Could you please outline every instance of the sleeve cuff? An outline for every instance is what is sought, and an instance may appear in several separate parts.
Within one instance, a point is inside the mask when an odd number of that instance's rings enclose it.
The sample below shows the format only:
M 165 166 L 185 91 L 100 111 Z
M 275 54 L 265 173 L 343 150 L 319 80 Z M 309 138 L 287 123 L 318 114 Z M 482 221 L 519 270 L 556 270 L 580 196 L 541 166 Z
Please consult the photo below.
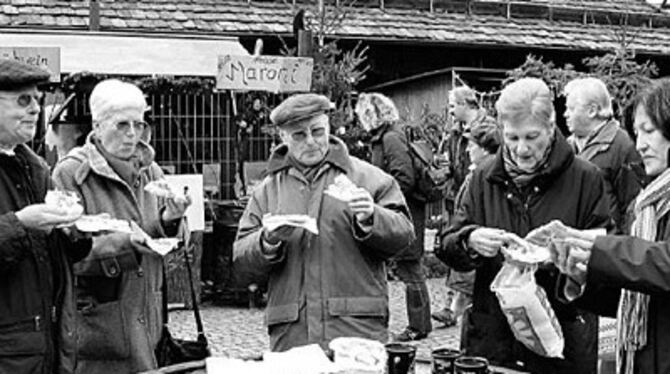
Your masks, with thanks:
M 265 259 L 271 263 L 278 263 L 284 260 L 284 252 L 282 247 L 284 243 L 281 241 L 275 244 L 271 244 L 266 241 L 261 233 L 260 238 L 260 250 Z
M 571 302 L 575 300 L 583 295 L 587 284 L 580 284 L 572 279 L 568 277 L 564 286 L 563 291 L 564 297 L 566 302 Z

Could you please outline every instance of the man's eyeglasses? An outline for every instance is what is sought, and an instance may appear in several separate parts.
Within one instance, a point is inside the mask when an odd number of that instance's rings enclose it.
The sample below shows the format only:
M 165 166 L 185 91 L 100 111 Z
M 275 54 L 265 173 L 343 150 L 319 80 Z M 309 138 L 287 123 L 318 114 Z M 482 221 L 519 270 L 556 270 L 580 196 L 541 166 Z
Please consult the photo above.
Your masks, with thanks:
M 124 133 L 127 133 L 131 127 L 132 127 L 135 132 L 143 132 L 148 125 L 149 124 L 143 121 L 120 121 L 115 123 L 115 128 L 120 131 Z
M 32 94 L 25 93 L 18 95 L 0 95 L 0 98 L 7 99 L 11 99 L 15 100 L 17 105 L 22 108 L 26 108 L 26 107 L 30 106 L 33 100 L 39 104 L 42 97 L 42 93 Z

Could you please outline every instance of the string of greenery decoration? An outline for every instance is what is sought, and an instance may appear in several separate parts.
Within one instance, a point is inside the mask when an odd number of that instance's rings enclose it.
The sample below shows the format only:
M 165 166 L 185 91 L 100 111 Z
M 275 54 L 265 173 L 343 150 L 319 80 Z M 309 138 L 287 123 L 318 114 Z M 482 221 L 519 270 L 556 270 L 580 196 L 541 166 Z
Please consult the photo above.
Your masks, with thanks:
M 59 86 L 64 92 L 89 93 L 96 84 L 103 80 L 113 78 L 118 79 L 136 84 L 145 94 L 210 94 L 214 92 L 216 86 L 216 82 L 214 78 L 204 77 L 186 77 L 164 76 L 140 77 L 124 76 L 87 72 L 79 72 L 67 76 L 63 79 Z

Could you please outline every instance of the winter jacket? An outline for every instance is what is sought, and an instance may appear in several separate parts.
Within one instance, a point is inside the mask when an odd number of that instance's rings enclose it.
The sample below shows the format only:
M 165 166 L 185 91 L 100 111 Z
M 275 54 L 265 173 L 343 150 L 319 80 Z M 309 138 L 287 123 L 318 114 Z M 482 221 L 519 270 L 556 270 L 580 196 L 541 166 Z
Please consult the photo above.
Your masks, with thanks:
M 26 146 L 20 144 L 15 150 L 15 156 L 0 154 L 0 373 L 72 373 L 75 365 L 75 338 L 72 320 L 75 308 L 72 293 L 72 262 L 84 257 L 90 249 L 90 239 L 70 244 L 60 230 L 54 230 L 49 234 L 22 226 L 14 213 L 29 205 L 44 202 L 46 191 L 52 188 L 48 165 Z
M 91 253 L 83 260 L 75 264 L 77 309 L 77 330 L 80 334 L 77 373 L 87 374 L 110 373 L 133 373 L 157 368 L 154 350 L 160 337 L 162 322 L 162 257 L 143 255 L 136 252 L 128 241 L 119 240 L 118 234 L 95 236 Z M 85 214 L 109 213 L 114 218 L 134 221 L 151 237 L 163 237 L 166 233 L 160 218 L 161 207 L 157 198 L 143 189 L 147 183 L 163 176 L 162 172 L 153 159 L 153 150 L 142 142 L 138 146 L 141 167 L 134 183 L 130 186 L 115 172 L 89 136 L 85 145 L 74 149 L 58 163 L 53 173 L 56 186 L 77 192 L 84 206 Z M 170 228 L 169 233 L 174 233 L 175 228 Z
M 482 356 L 499 365 L 539 373 L 590 373 L 595 370 L 597 358 L 597 318 L 589 313 L 582 312 L 573 305 L 558 302 L 556 289 L 559 273 L 554 266 L 539 269 L 536 274 L 537 283 L 547 292 L 551 304 L 561 325 L 565 339 L 564 360 L 543 358 L 533 353 L 516 341 L 501 310 L 495 294 L 491 292 L 489 287 L 501 267 L 503 259 L 502 253 L 492 258 L 486 258 L 476 255 L 472 249 L 466 247 L 470 232 L 479 227 L 500 228 L 523 237 L 532 229 L 557 219 L 572 227 L 585 229 L 605 226 L 608 222 L 609 204 L 604 191 L 604 182 L 596 167 L 583 160 L 576 158 L 564 138 L 557 133 L 549 158 L 549 166 L 539 173 L 524 190 L 519 190 L 503 167 L 502 147 L 493 159 L 482 164 L 473 173 L 469 188 L 464 193 L 462 204 L 458 207 L 452 225 L 442 233 L 442 246 L 436 252 L 437 257 L 458 271 L 476 270 L 472 311 L 466 323 L 467 334 L 463 337 L 468 354 Z
M 629 229 L 626 224 L 626 212 L 630 203 L 638 194 L 641 188 L 644 175 L 641 157 L 636 150 L 634 143 L 616 120 L 610 120 L 589 139 L 582 150 L 578 152 L 574 136 L 569 137 L 568 141 L 578 156 L 596 165 L 603 173 L 605 181 L 606 192 L 610 201 L 610 211 L 616 225 L 616 233 L 627 233 Z
M 587 279 L 584 296 L 578 302 L 585 307 L 602 315 L 616 316 L 620 292 L 624 288 L 645 293 L 650 295 L 647 324 L 647 345 L 635 354 L 635 374 L 661 374 L 670 373 L 670 228 L 668 222 L 670 217 L 667 215 L 659 221 L 657 242 L 652 242 L 628 236 L 603 236 L 596 239 L 588 266 Z
M 386 342 L 389 313 L 385 261 L 407 247 L 414 237 L 407 207 L 397 182 L 389 175 L 369 164 L 349 155 L 343 141 L 331 136 L 330 147 L 324 162 L 310 184 L 291 164 L 288 158 L 286 145 L 279 146 L 271 156 L 268 167 L 269 175 L 255 188 L 239 224 L 239 230 L 234 246 L 234 272 L 249 272 L 261 277 L 269 277 L 266 316 L 272 351 L 283 351 L 299 345 L 318 343 L 325 349 L 329 341 L 340 336 L 356 336 Z M 303 229 L 296 229 L 289 240 L 283 242 L 278 259 L 263 255 L 261 239 L 262 217 L 266 214 L 305 214 L 316 219 L 320 234 L 314 235 Z M 344 174 L 355 184 L 368 190 L 375 201 L 371 232 L 365 233 L 345 203 L 323 192 L 340 174 Z
M 424 254 L 424 236 L 426 207 L 426 203 L 412 197 L 416 187 L 415 178 L 416 172 L 413 164 L 407 139 L 402 124 L 395 124 L 385 124 L 374 130 L 371 140 L 371 163 L 395 178 L 399 185 L 409 208 L 414 226 L 416 239 L 409 248 L 394 258 L 398 260 L 419 260 Z

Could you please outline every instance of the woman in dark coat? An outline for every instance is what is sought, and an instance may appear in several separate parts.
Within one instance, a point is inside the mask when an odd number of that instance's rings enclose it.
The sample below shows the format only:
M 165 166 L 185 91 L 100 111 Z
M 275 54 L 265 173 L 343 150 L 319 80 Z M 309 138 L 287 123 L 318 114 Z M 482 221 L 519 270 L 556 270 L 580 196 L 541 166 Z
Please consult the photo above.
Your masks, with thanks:
M 464 193 L 462 204 L 457 208 L 453 223 L 442 234 L 442 246 L 436 252 L 437 257 L 457 271 L 476 270 L 472 311 L 464 321 L 463 345 L 467 354 L 481 356 L 500 366 L 543 374 L 560 373 L 595 373 L 597 362 L 597 343 L 598 325 L 596 316 L 560 302 L 556 299 L 554 290 L 559 280 L 559 272 L 552 266 L 538 270 L 536 274 L 537 284 L 544 288 L 559 321 L 565 338 L 564 359 L 542 357 L 532 352 L 516 341 L 494 293 L 490 292 L 490 285 L 502 266 L 503 258 L 499 248 L 508 242 L 509 232 L 523 237 L 533 229 L 555 219 L 560 219 L 582 229 L 605 226 L 608 222 L 608 202 L 604 192 L 604 183 L 596 167 L 575 157 L 554 123 L 555 114 L 549 89 L 540 79 L 525 78 L 511 84 L 504 89 L 496 105 L 503 132 L 503 145 L 493 159 L 480 165 L 473 173 L 470 186 Z
M 415 231 L 416 239 L 406 250 L 394 258 L 395 265 L 394 270 L 397 275 L 406 285 L 406 298 L 408 321 L 408 327 L 393 338 L 398 341 L 408 341 L 424 339 L 432 329 L 430 313 L 430 299 L 421 263 L 424 252 L 424 237 L 426 206 L 425 202 L 415 198 L 415 172 L 410 153 L 408 142 L 403 125 L 400 121 L 397 109 L 391 99 L 379 93 L 360 94 L 356 108 L 356 112 L 360 122 L 366 130 L 371 132 L 371 163 L 394 177 L 399 184 L 411 213 Z
M 631 236 L 603 236 L 592 238 L 577 231 L 560 227 L 561 231 L 567 233 L 567 246 L 553 246 L 553 260 L 561 271 L 569 275 L 576 284 L 585 285 L 585 289 L 575 288 L 584 293 L 577 301 L 599 313 L 610 315 L 617 314 L 617 363 L 620 373 L 627 374 L 637 373 L 654 374 L 670 373 L 670 227 L 668 223 L 670 214 L 670 78 L 657 81 L 636 98 L 634 128 L 637 135 L 636 148 L 642 157 L 646 173 L 652 180 L 640 193 L 632 206 Z M 561 223 L 553 223 L 545 227 L 554 231 Z M 568 299 L 575 294 L 568 292 Z

